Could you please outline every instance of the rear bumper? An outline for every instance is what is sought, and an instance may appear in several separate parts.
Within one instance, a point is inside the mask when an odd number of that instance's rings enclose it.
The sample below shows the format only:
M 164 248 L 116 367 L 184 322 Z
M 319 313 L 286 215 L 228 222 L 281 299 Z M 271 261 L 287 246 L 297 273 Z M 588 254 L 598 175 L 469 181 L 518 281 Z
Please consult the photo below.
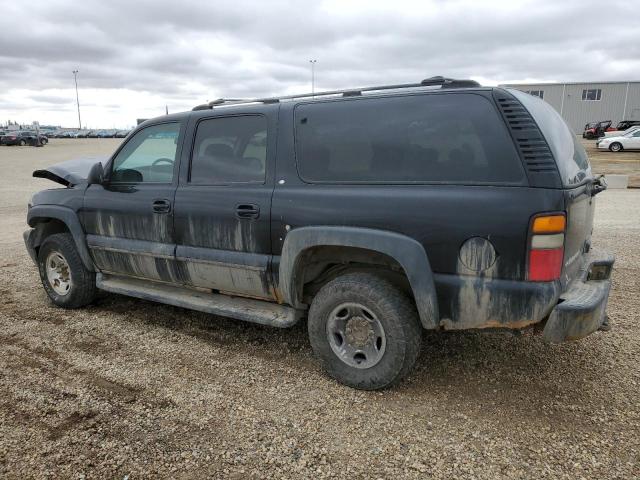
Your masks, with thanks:
M 585 337 L 594 332 L 601 326 L 605 318 L 605 314 L 611 283 L 610 277 L 615 257 L 609 254 L 590 253 L 577 278 L 570 284 L 565 292 L 560 295 L 559 302 L 551 312 L 542 332 L 543 338 L 547 341 L 555 343 L 580 339 Z

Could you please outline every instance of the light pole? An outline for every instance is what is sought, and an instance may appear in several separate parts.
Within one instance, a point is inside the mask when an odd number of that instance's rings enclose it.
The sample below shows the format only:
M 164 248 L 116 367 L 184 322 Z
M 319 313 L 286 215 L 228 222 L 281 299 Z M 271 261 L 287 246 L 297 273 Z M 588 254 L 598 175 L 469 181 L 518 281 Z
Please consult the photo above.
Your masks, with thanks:
M 309 61 L 311 65 L 311 83 L 312 95 L 314 94 L 315 90 L 315 65 L 317 61 L 316 59 L 311 59 L 313 60 L 309 60 Z
M 82 127 L 81 125 L 80 108 L 79 102 L 78 91 L 77 78 L 78 70 L 73 70 L 72 72 L 74 76 L 75 86 L 76 92 L 77 108 L 78 114 L 79 128 L 81 131 Z

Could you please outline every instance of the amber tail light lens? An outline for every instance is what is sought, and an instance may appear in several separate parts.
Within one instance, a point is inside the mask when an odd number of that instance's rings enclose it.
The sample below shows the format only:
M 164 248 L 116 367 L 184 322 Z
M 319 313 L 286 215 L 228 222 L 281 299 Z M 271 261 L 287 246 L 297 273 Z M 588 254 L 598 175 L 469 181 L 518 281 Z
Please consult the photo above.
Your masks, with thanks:
M 530 228 L 530 237 L 528 260 L 528 267 L 527 278 L 531 281 L 552 281 L 560 278 L 562 267 L 564 252 L 564 244 L 566 225 L 566 216 L 563 214 L 556 214 L 550 215 L 542 214 L 533 218 Z

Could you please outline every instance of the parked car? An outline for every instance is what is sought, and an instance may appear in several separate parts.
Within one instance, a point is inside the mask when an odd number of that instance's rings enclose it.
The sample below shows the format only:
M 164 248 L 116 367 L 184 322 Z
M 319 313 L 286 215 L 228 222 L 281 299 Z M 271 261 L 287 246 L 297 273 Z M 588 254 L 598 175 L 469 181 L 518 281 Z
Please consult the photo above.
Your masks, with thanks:
M 12 133 L 4 134 L 0 139 L 0 143 L 7 145 L 17 145 L 21 146 L 30 145 L 35 145 L 38 137 L 35 132 L 23 131 Z M 40 134 L 39 136 L 41 145 L 45 145 L 49 142 L 47 136 Z
M 102 130 L 97 134 L 97 138 L 114 138 L 116 131 L 114 130 Z
M 633 126 L 623 131 L 617 131 L 605 132 L 605 136 L 602 138 L 607 138 L 624 135 L 635 131 L 640 130 L 640 126 Z
M 125 138 L 130 132 L 130 130 L 120 130 L 115 133 L 115 138 Z
M 435 77 L 413 85 L 373 87 L 356 91 L 325 92 L 244 103 L 219 101 L 195 107 L 193 111 L 159 117 L 140 124 L 107 160 L 86 159 L 35 171 L 33 176 L 51 179 L 68 188 L 40 191 L 30 200 L 25 237 L 27 250 L 38 267 L 44 289 L 55 306 L 78 308 L 92 302 L 98 289 L 277 327 L 288 327 L 306 317 L 311 346 L 327 372 L 341 382 L 363 390 L 392 386 L 410 371 L 420 351 L 422 330 L 521 329 L 531 327 L 550 343 L 581 339 L 603 326 L 614 258 L 590 248 L 596 195 L 607 186 L 593 175 L 586 153 L 558 113 L 544 101 L 517 90 L 479 86 L 476 82 Z
M 587 139 L 592 139 L 599 138 L 605 136 L 605 132 L 613 130 L 611 127 L 611 120 L 604 121 L 587 123 L 584 128 L 582 136 Z
M 625 131 L 632 127 L 636 126 L 640 126 L 640 120 L 623 120 L 617 124 L 616 129 L 620 131 Z
M 80 131 L 66 131 L 62 133 L 59 138 L 78 138 L 79 132 Z
M 610 137 L 606 137 L 600 140 L 596 144 L 598 149 L 605 150 L 609 150 L 613 152 L 619 152 L 625 150 L 635 150 L 640 149 L 640 128 L 625 132 L 623 135 Z

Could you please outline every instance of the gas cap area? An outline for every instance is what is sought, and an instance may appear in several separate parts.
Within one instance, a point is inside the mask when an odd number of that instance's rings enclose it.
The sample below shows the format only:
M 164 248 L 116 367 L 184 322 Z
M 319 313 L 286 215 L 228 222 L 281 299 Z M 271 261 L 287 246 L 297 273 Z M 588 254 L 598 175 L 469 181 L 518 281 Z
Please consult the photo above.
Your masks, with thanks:
M 482 237 L 471 237 L 464 242 L 461 247 L 459 253 L 460 262 L 469 270 L 477 272 L 481 272 L 492 267 L 496 261 L 497 255 L 494 247 L 490 241 Z

